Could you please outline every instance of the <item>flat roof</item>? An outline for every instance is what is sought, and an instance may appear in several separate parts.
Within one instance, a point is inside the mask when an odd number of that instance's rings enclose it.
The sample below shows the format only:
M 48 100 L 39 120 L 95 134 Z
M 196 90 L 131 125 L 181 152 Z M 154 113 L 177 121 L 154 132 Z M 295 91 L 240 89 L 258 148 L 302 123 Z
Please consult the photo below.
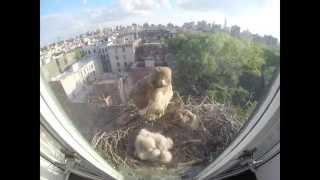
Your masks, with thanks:
M 94 60 L 92 58 L 84 57 L 84 58 L 78 61 L 73 64 L 67 69 L 62 73 L 52 78 L 53 81 L 55 81 L 63 79 L 67 76 L 72 74 L 76 72 L 80 69 L 85 65 Z M 74 66 L 79 66 L 77 67 Z M 77 70 L 74 70 L 75 69 Z

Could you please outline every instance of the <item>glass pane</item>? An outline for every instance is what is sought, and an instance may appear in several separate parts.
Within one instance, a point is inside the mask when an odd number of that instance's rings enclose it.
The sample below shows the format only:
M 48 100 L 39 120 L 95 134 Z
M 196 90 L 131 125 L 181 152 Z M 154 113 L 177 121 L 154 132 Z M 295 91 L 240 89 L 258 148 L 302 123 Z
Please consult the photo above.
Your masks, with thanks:
M 280 71 L 280 53 L 279 2 L 274 0 L 233 2 L 225 1 L 217 1 L 214 5 L 211 0 L 191 1 L 158 1 L 154 0 L 146 1 L 135 0 L 131 1 L 90 1 L 64 2 L 41 0 L 41 29 L 40 68 L 59 101 L 77 129 L 92 145 L 103 158 L 124 174 L 133 178 L 140 176 L 146 178 L 167 175 L 167 179 L 175 179 L 186 173 L 194 174 L 215 160 L 237 136 L 262 102 L 272 83 L 274 78 Z

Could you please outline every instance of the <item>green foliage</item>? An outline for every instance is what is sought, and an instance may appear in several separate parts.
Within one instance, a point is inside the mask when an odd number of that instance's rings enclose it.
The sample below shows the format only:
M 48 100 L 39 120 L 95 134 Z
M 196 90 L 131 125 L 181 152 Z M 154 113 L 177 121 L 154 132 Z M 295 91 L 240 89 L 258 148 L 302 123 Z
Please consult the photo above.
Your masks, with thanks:
M 233 37 L 225 33 L 216 33 L 212 34 L 206 33 L 181 33 L 174 38 L 167 41 L 167 46 L 175 56 L 175 62 L 176 66 L 174 80 L 176 90 L 182 95 L 191 95 L 202 96 L 206 95 L 218 102 L 230 104 L 248 110 L 251 106 L 259 97 L 268 83 L 270 83 L 271 78 L 280 62 L 279 53 L 275 51 L 255 43 Z
M 84 53 L 83 55 L 78 47 L 77 49 L 75 49 L 65 54 L 57 60 L 57 63 L 59 67 L 61 72 L 65 71 L 68 68 L 73 64 L 81 59 L 84 55 Z
M 81 53 L 80 49 L 76 49 L 74 52 L 74 58 L 78 60 L 80 60 L 84 55 L 85 54 Z

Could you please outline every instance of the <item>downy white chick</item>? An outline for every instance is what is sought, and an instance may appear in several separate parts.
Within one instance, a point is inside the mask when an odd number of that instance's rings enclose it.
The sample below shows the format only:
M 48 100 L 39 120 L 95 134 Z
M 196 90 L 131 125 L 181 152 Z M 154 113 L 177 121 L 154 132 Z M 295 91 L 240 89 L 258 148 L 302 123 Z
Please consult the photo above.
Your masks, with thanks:
M 164 163 L 167 163 L 171 161 L 172 157 L 171 153 L 169 151 L 173 146 L 173 142 L 171 138 L 168 138 L 158 133 L 154 133 L 150 132 L 145 129 L 141 129 L 136 139 L 135 144 L 135 153 L 138 158 L 142 160 L 147 160 L 154 161 L 159 160 Z
M 156 147 L 156 143 L 154 139 L 148 131 L 144 129 L 142 129 L 136 138 L 135 145 L 135 152 L 136 156 L 142 160 L 156 160 L 160 154 L 160 149 L 159 151 Z
M 158 133 L 154 133 L 153 135 L 152 133 L 153 138 L 154 138 L 156 143 L 156 147 L 162 151 L 171 149 L 173 146 L 173 142 L 171 138 L 165 137 L 162 135 Z
M 160 161 L 163 163 L 167 163 L 171 161 L 172 159 L 172 154 L 168 151 L 162 151 L 160 155 Z

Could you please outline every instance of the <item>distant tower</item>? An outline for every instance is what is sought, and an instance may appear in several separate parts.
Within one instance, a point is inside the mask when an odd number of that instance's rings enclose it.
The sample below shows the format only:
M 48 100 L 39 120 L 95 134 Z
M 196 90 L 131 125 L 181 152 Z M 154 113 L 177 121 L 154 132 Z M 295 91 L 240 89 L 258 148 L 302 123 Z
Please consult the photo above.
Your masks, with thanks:
M 228 28 L 227 27 L 227 19 L 225 17 L 224 24 L 224 29 Z

